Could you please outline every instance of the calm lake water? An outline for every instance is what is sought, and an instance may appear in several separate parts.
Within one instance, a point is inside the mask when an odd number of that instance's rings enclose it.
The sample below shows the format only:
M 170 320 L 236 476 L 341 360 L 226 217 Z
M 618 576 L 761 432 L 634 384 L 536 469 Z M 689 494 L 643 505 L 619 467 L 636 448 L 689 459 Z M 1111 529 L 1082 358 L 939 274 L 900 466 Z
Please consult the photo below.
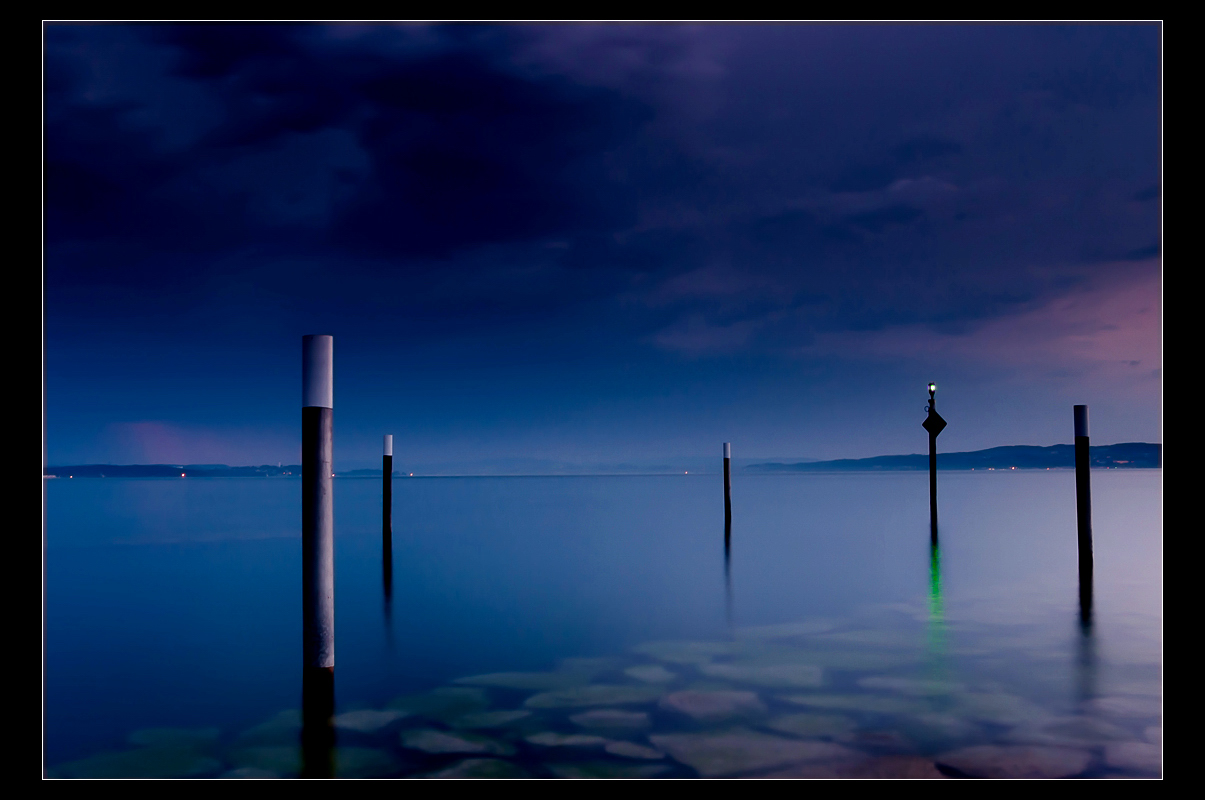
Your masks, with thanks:
M 734 476 L 732 548 L 726 559 L 719 475 L 395 479 L 392 598 L 386 603 L 381 548 L 379 479 L 336 479 L 336 770 L 346 776 L 434 775 L 635 776 L 795 775 L 800 776 L 1156 776 L 1162 773 L 1162 471 L 1094 471 L 1095 611 L 1090 629 L 1078 624 L 1074 480 L 1072 471 L 942 473 L 940 551 L 930 552 L 926 473 Z M 60 479 L 45 481 L 44 762 L 47 774 L 65 776 L 261 776 L 297 774 L 301 684 L 300 481 L 296 479 Z

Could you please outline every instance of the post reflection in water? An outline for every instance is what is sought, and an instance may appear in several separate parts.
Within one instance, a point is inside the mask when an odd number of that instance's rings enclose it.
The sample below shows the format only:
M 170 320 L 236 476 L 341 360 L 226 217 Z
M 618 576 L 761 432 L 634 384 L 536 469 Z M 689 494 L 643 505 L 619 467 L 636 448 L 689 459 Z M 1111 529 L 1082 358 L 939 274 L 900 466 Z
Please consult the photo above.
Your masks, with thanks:
M 936 542 L 935 530 L 934 537 L 930 547 L 930 574 L 928 602 L 929 606 L 929 648 L 931 656 L 940 656 L 944 654 L 945 646 L 945 635 L 944 610 L 942 591 L 940 548 Z
M 733 597 L 731 577 L 731 522 L 729 518 L 725 523 L 724 557 L 725 598 L 726 620 L 730 630 L 733 624 Z
M 334 702 L 334 687 L 333 668 L 307 667 L 303 673 L 302 728 L 302 765 L 301 776 L 312 778 L 329 778 L 334 776 L 334 757 L 335 735 L 333 722 Z
M 1090 620 L 1086 622 L 1081 620 L 1078 629 L 1076 661 L 1076 681 L 1077 701 L 1082 704 L 1092 700 L 1097 694 L 1097 649 L 1093 626 Z
M 384 606 L 384 617 L 387 636 L 391 633 L 392 592 L 393 586 L 392 537 L 384 539 L 382 550 L 382 571 Z

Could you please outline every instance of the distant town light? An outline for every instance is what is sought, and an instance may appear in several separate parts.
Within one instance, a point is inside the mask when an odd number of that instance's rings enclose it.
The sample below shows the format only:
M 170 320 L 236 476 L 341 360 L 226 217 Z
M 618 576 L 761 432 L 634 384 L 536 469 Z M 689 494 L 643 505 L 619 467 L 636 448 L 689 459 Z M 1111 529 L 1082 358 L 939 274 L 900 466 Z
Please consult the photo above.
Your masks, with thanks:
M 185 473 L 181 473 L 181 477 L 184 478 L 185 476 L 186 478 Z

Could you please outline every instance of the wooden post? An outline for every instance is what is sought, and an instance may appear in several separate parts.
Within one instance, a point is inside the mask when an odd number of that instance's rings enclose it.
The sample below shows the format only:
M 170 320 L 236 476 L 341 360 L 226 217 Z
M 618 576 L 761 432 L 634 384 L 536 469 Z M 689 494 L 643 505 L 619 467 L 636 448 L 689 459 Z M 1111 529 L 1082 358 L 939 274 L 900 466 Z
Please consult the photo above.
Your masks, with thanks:
M 1077 516 L 1078 562 L 1081 621 L 1086 624 L 1091 622 L 1093 598 L 1093 575 L 1094 571 L 1091 514 L 1090 466 L 1091 462 L 1088 417 L 1088 406 L 1076 404 L 1073 408 L 1074 420 L 1075 472 Z
M 302 479 L 303 684 L 302 775 L 308 777 L 329 777 L 333 776 L 334 647 L 333 484 L 333 337 L 328 335 L 303 336 Z

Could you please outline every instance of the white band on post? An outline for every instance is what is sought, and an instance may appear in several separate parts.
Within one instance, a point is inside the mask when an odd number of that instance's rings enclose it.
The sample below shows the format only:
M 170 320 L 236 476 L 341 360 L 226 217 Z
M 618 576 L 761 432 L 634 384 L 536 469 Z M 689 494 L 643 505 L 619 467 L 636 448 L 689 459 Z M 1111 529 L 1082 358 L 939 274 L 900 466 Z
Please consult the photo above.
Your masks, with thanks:
M 1088 409 L 1088 405 L 1074 405 L 1074 435 L 1078 437 L 1082 436 L 1085 437 L 1089 436 Z
M 731 458 L 731 447 L 730 443 L 723 443 L 723 457 L 727 459 L 727 458 Z
M 303 337 L 303 407 L 318 407 L 333 408 L 333 335 L 308 335 Z
M 393 434 L 386 434 L 383 438 L 383 455 L 389 456 L 393 455 Z

